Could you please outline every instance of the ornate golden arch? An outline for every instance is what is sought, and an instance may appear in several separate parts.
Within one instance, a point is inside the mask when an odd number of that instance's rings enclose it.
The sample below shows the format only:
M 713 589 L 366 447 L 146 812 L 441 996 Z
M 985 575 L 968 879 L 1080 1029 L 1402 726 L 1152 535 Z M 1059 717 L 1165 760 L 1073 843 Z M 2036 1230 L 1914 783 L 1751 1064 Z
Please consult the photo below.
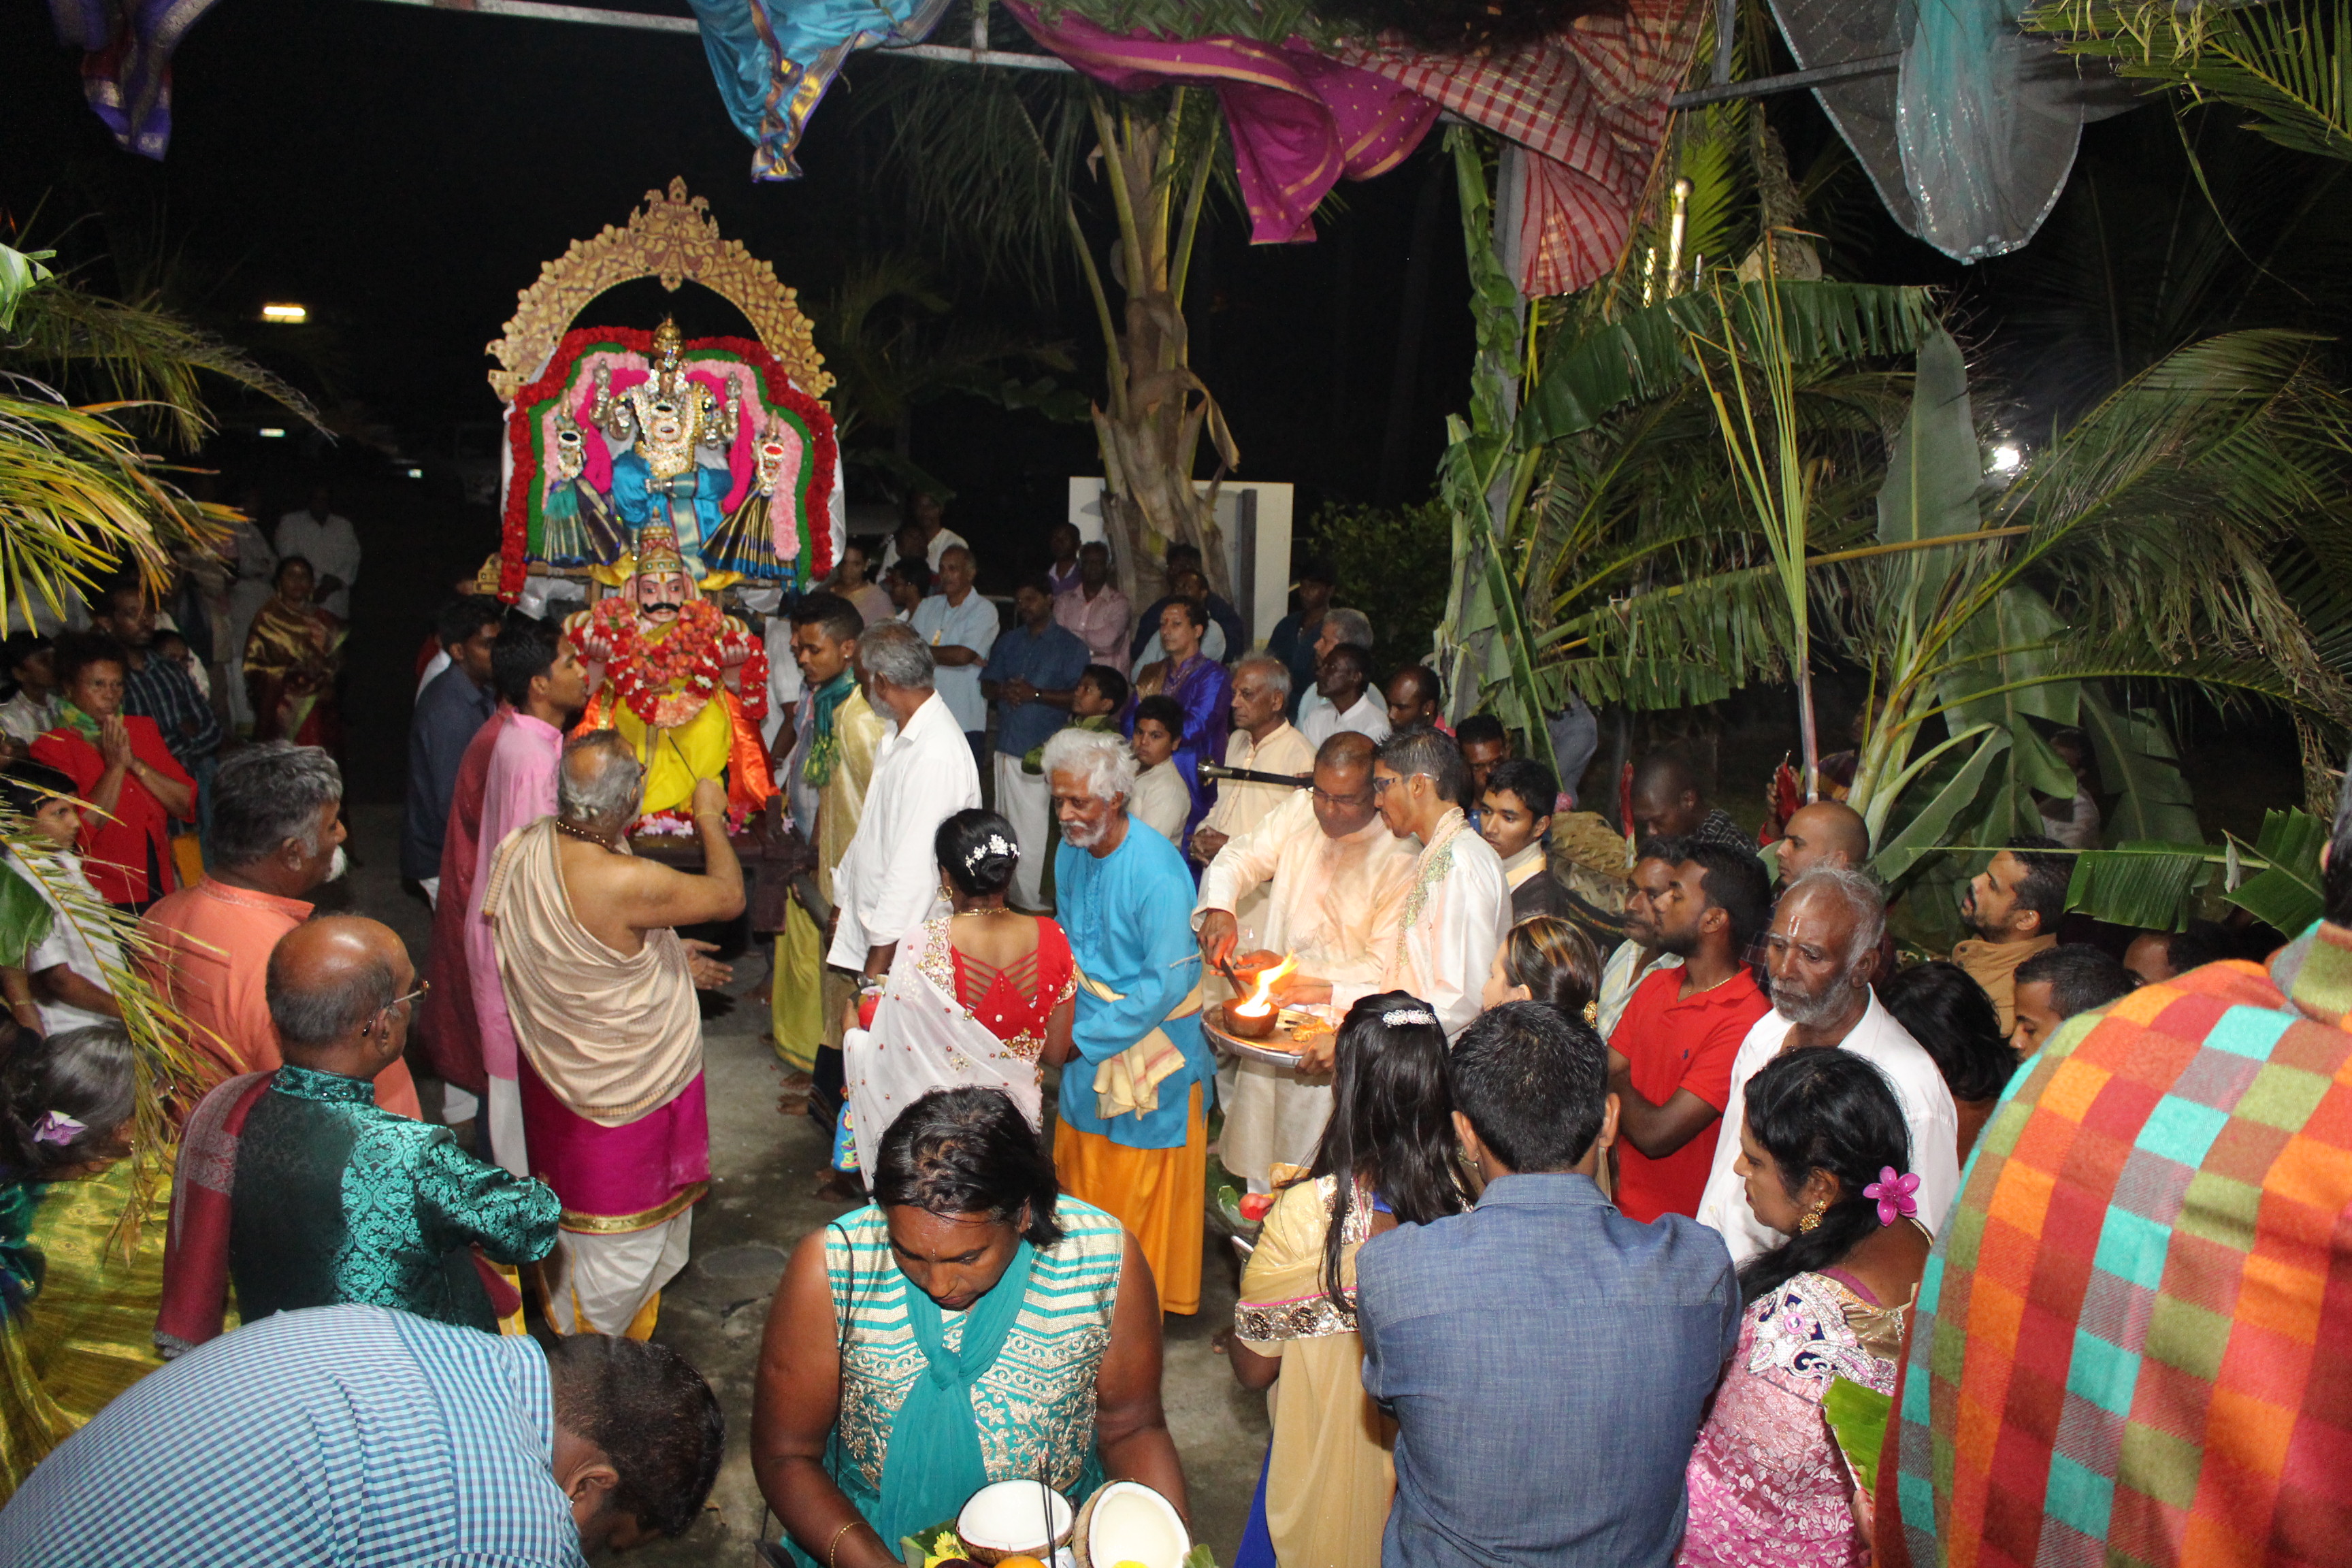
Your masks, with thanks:
M 593 239 L 573 241 L 564 256 L 545 264 L 538 280 L 520 295 L 517 313 L 486 351 L 499 363 L 488 378 L 501 401 L 509 403 L 546 361 L 579 315 L 597 296 L 621 284 L 651 276 L 674 293 L 689 277 L 729 300 L 745 315 L 761 341 L 807 394 L 822 400 L 835 381 L 813 343 L 810 321 L 796 308 L 796 290 L 781 283 L 770 264 L 752 257 L 740 241 L 722 239 L 704 197 L 689 197 L 682 177 L 676 177 L 664 191 L 651 191 L 623 228 L 607 226 Z

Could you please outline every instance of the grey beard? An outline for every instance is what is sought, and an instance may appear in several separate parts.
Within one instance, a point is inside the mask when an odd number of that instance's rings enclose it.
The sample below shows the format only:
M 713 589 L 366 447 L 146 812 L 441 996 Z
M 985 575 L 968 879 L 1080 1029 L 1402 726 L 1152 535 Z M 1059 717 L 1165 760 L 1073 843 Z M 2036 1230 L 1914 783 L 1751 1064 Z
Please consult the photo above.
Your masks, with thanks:
M 1776 992 L 1773 998 L 1776 1009 L 1794 1025 L 1804 1027 L 1820 1027 L 1836 1022 L 1850 1004 L 1847 983 L 1843 978 L 1816 997 L 1807 997 L 1787 992 Z
M 1089 848 L 1100 842 L 1106 834 L 1108 824 L 1107 818 L 1101 822 L 1088 826 L 1081 827 L 1066 825 L 1062 828 L 1064 841 L 1076 847 Z
M 333 852 L 324 881 L 331 882 L 341 879 L 348 870 L 348 858 L 344 847 L 338 844 Z

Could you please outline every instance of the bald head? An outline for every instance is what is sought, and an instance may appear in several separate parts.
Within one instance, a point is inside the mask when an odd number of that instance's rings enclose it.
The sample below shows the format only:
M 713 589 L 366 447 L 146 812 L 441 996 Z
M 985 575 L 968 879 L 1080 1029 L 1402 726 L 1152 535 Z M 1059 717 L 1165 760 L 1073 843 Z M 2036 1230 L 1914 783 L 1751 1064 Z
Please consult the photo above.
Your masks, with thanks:
M 1654 752 L 1644 756 L 1636 767 L 1632 788 L 1633 813 L 1640 837 L 1687 836 L 1698 827 L 1707 815 L 1705 795 L 1695 772 L 1686 761 L 1673 752 Z
M 1778 851 L 1780 880 L 1790 887 L 1816 867 L 1834 867 L 1859 869 L 1866 864 L 1871 854 L 1867 824 L 1858 813 L 1842 802 L 1822 801 L 1803 806 L 1790 817 Z
M 394 1004 L 414 988 L 415 971 L 402 941 L 387 925 L 362 917 L 325 916 L 300 924 L 281 938 L 270 954 L 266 977 L 267 1000 L 285 1058 L 296 1066 L 369 1079 L 402 1053 L 412 1006 Z

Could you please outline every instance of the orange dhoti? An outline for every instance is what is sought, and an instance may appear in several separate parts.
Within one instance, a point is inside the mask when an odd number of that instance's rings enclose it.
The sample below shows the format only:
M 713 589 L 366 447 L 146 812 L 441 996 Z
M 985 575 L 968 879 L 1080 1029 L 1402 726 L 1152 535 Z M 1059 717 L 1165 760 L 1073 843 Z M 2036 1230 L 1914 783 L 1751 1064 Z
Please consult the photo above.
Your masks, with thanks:
M 1190 1316 L 1200 1309 L 1207 1168 L 1207 1136 L 1201 1083 L 1192 1084 L 1185 1141 L 1179 1148 L 1133 1149 L 1061 1121 L 1056 1128 L 1054 1151 L 1056 1178 L 1065 1192 L 1117 1216 L 1134 1237 L 1157 1282 L 1162 1311 Z

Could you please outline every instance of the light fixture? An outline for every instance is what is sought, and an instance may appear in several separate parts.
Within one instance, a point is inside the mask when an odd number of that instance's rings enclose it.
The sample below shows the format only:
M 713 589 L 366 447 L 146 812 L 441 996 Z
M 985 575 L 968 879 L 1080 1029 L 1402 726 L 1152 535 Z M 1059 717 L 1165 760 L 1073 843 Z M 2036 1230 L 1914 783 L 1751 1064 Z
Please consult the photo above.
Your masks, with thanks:
M 264 303 L 261 308 L 261 321 L 275 324 L 302 324 L 308 321 L 308 308 L 299 303 Z
M 263 426 L 258 429 L 257 434 L 261 438 L 283 438 L 287 434 L 286 428 L 275 426 Z
M 407 478 L 411 479 L 421 479 L 425 475 L 425 470 L 420 467 L 409 467 L 404 471 Z
M 2022 466 L 2024 458 L 2022 449 L 2015 444 L 2004 443 L 1992 447 L 1988 467 L 1990 472 L 2005 475 L 2014 473 Z

